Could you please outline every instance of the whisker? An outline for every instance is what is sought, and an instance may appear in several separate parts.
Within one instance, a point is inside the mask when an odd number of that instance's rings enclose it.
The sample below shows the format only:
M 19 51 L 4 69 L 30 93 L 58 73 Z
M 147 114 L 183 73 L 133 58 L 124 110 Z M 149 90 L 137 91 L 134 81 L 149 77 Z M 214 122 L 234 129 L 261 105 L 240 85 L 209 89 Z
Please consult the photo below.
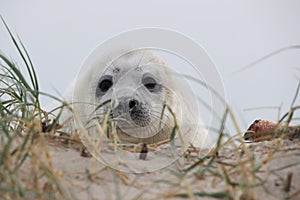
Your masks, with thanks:
M 164 114 L 162 118 L 161 115 L 157 115 L 159 116 L 153 114 L 152 116 L 157 119 L 159 119 L 162 123 L 163 121 L 163 119 L 170 121 L 171 120 L 170 117 L 171 116 L 165 115 Z
M 143 53 L 139 61 L 136 66 L 137 67 L 139 67 L 145 54 L 145 51 L 143 51 Z

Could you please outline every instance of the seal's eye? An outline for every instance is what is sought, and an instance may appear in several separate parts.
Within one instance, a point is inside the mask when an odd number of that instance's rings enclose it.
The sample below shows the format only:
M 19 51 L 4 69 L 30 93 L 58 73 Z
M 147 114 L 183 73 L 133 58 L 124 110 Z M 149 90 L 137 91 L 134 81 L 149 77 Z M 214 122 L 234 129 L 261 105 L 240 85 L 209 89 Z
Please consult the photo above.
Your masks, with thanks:
M 112 85 L 112 81 L 110 80 L 104 80 L 99 84 L 99 88 L 100 88 L 102 92 L 104 92 L 108 91 L 108 90 Z
M 142 79 L 142 84 L 151 92 L 155 92 L 159 90 L 159 84 L 157 84 L 156 80 L 151 76 L 153 75 L 145 74 Z
M 112 76 L 108 75 L 104 75 L 100 80 L 98 84 L 97 91 L 96 89 L 96 94 L 97 96 L 101 96 L 105 94 L 111 87 L 113 85 L 113 81 Z

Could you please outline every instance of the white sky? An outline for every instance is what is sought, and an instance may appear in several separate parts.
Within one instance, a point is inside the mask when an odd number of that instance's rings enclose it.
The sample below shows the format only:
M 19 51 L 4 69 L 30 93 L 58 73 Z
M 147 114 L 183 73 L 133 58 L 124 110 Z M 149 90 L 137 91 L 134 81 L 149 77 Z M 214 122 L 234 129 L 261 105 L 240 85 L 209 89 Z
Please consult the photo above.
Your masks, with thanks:
M 48 1 L 28 0 L 24 1 L 0 0 L 0 12 L 12 30 L 20 36 L 31 56 L 34 62 L 42 91 L 54 94 L 58 91 L 62 93 L 76 75 L 83 61 L 91 51 L 100 43 L 121 32 L 141 27 L 158 27 L 176 30 L 192 38 L 205 48 L 217 66 L 223 79 L 227 100 L 237 114 L 243 129 L 247 127 L 255 119 L 259 118 L 271 120 L 277 120 L 278 109 L 265 109 L 250 111 L 245 111 L 246 108 L 250 108 L 270 106 L 282 106 L 283 111 L 287 110 L 295 92 L 300 74 L 300 50 L 289 50 L 275 56 L 241 73 L 233 73 L 241 68 L 269 53 L 285 46 L 300 44 L 300 1 L 274 1 L 213 1 L 176 1 L 172 0 L 164 1 L 107 1 L 103 4 L 99 1 L 92 1 L 56 0 Z M 3 25 L 0 23 L 0 49 L 10 56 L 16 59 L 17 55 Z

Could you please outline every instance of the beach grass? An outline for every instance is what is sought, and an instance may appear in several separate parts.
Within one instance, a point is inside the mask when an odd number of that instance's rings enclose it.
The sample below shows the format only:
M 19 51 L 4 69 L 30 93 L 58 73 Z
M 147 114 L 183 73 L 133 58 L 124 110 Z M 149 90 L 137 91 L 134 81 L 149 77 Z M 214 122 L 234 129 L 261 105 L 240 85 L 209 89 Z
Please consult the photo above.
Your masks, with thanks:
M 257 143 L 245 142 L 242 132 L 234 113 L 228 104 L 226 109 L 222 116 L 220 127 L 215 127 L 219 136 L 215 148 L 207 154 L 201 155 L 196 148 L 189 148 L 178 162 L 183 161 L 181 165 L 177 164 L 170 168 L 162 169 L 163 172 L 153 172 L 155 178 L 151 175 L 130 174 L 112 169 L 108 166 L 104 166 L 97 170 L 87 169 L 79 173 L 85 177 L 83 185 L 94 185 L 105 190 L 108 194 L 104 197 L 94 195 L 98 193 L 89 192 L 84 196 L 90 199 L 123 199 L 123 195 L 128 188 L 134 188 L 135 193 L 129 199 L 195 199 L 199 198 L 218 199 L 261 199 L 265 197 L 283 199 L 295 199 L 300 198 L 300 185 L 296 178 L 300 176 L 300 146 L 298 140 L 289 141 L 281 138 Z M 40 96 L 45 95 L 61 103 L 57 110 L 65 108 L 67 104 L 58 98 L 42 93 L 39 88 L 38 78 L 32 61 L 21 40 L 14 36 L 3 19 L 2 19 L 12 42 L 23 62 L 20 67 L 0 51 L 0 177 L 0 199 L 80 199 L 79 194 L 87 191 L 73 188 L 79 187 L 72 182 L 77 175 L 68 170 L 70 163 L 66 163 L 67 169 L 58 168 L 53 161 L 55 151 L 63 153 L 66 146 L 81 155 L 84 148 L 79 138 L 71 134 L 55 135 L 57 125 L 48 119 L 52 113 L 45 112 L 41 107 Z M 300 109 L 297 99 L 299 95 L 299 84 L 296 88 L 294 97 L 289 110 L 281 116 L 279 122 L 288 126 L 294 118 L 294 113 Z M 237 134 L 227 133 L 225 128 L 228 123 L 233 123 Z M 276 193 L 274 188 L 278 188 Z

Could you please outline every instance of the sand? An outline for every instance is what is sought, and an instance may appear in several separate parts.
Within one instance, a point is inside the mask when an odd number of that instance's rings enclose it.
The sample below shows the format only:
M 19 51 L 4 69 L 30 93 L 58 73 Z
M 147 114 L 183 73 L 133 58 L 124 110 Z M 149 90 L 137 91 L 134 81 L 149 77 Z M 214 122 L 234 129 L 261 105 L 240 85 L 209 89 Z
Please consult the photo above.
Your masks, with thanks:
M 210 165 L 209 158 L 188 172 L 183 171 L 197 160 L 195 155 L 191 155 L 181 159 L 169 166 L 153 172 L 145 173 L 140 173 L 124 172 L 113 169 L 103 164 L 92 157 L 86 157 L 82 156 L 80 150 L 74 148 L 70 146 L 53 144 L 47 144 L 47 148 L 51 153 L 52 164 L 57 171 L 61 173 L 66 182 L 65 186 L 70 198 L 85 199 L 178 199 L 186 198 L 191 199 L 271 199 L 300 199 L 300 145 L 299 141 L 293 141 L 278 139 L 271 141 L 267 141 L 249 144 L 245 144 L 235 148 L 230 145 L 226 145 L 218 151 L 218 155 L 214 159 Z M 139 159 L 139 156 L 135 155 L 132 158 L 135 163 L 144 163 L 141 165 L 153 164 L 151 157 L 144 160 Z

